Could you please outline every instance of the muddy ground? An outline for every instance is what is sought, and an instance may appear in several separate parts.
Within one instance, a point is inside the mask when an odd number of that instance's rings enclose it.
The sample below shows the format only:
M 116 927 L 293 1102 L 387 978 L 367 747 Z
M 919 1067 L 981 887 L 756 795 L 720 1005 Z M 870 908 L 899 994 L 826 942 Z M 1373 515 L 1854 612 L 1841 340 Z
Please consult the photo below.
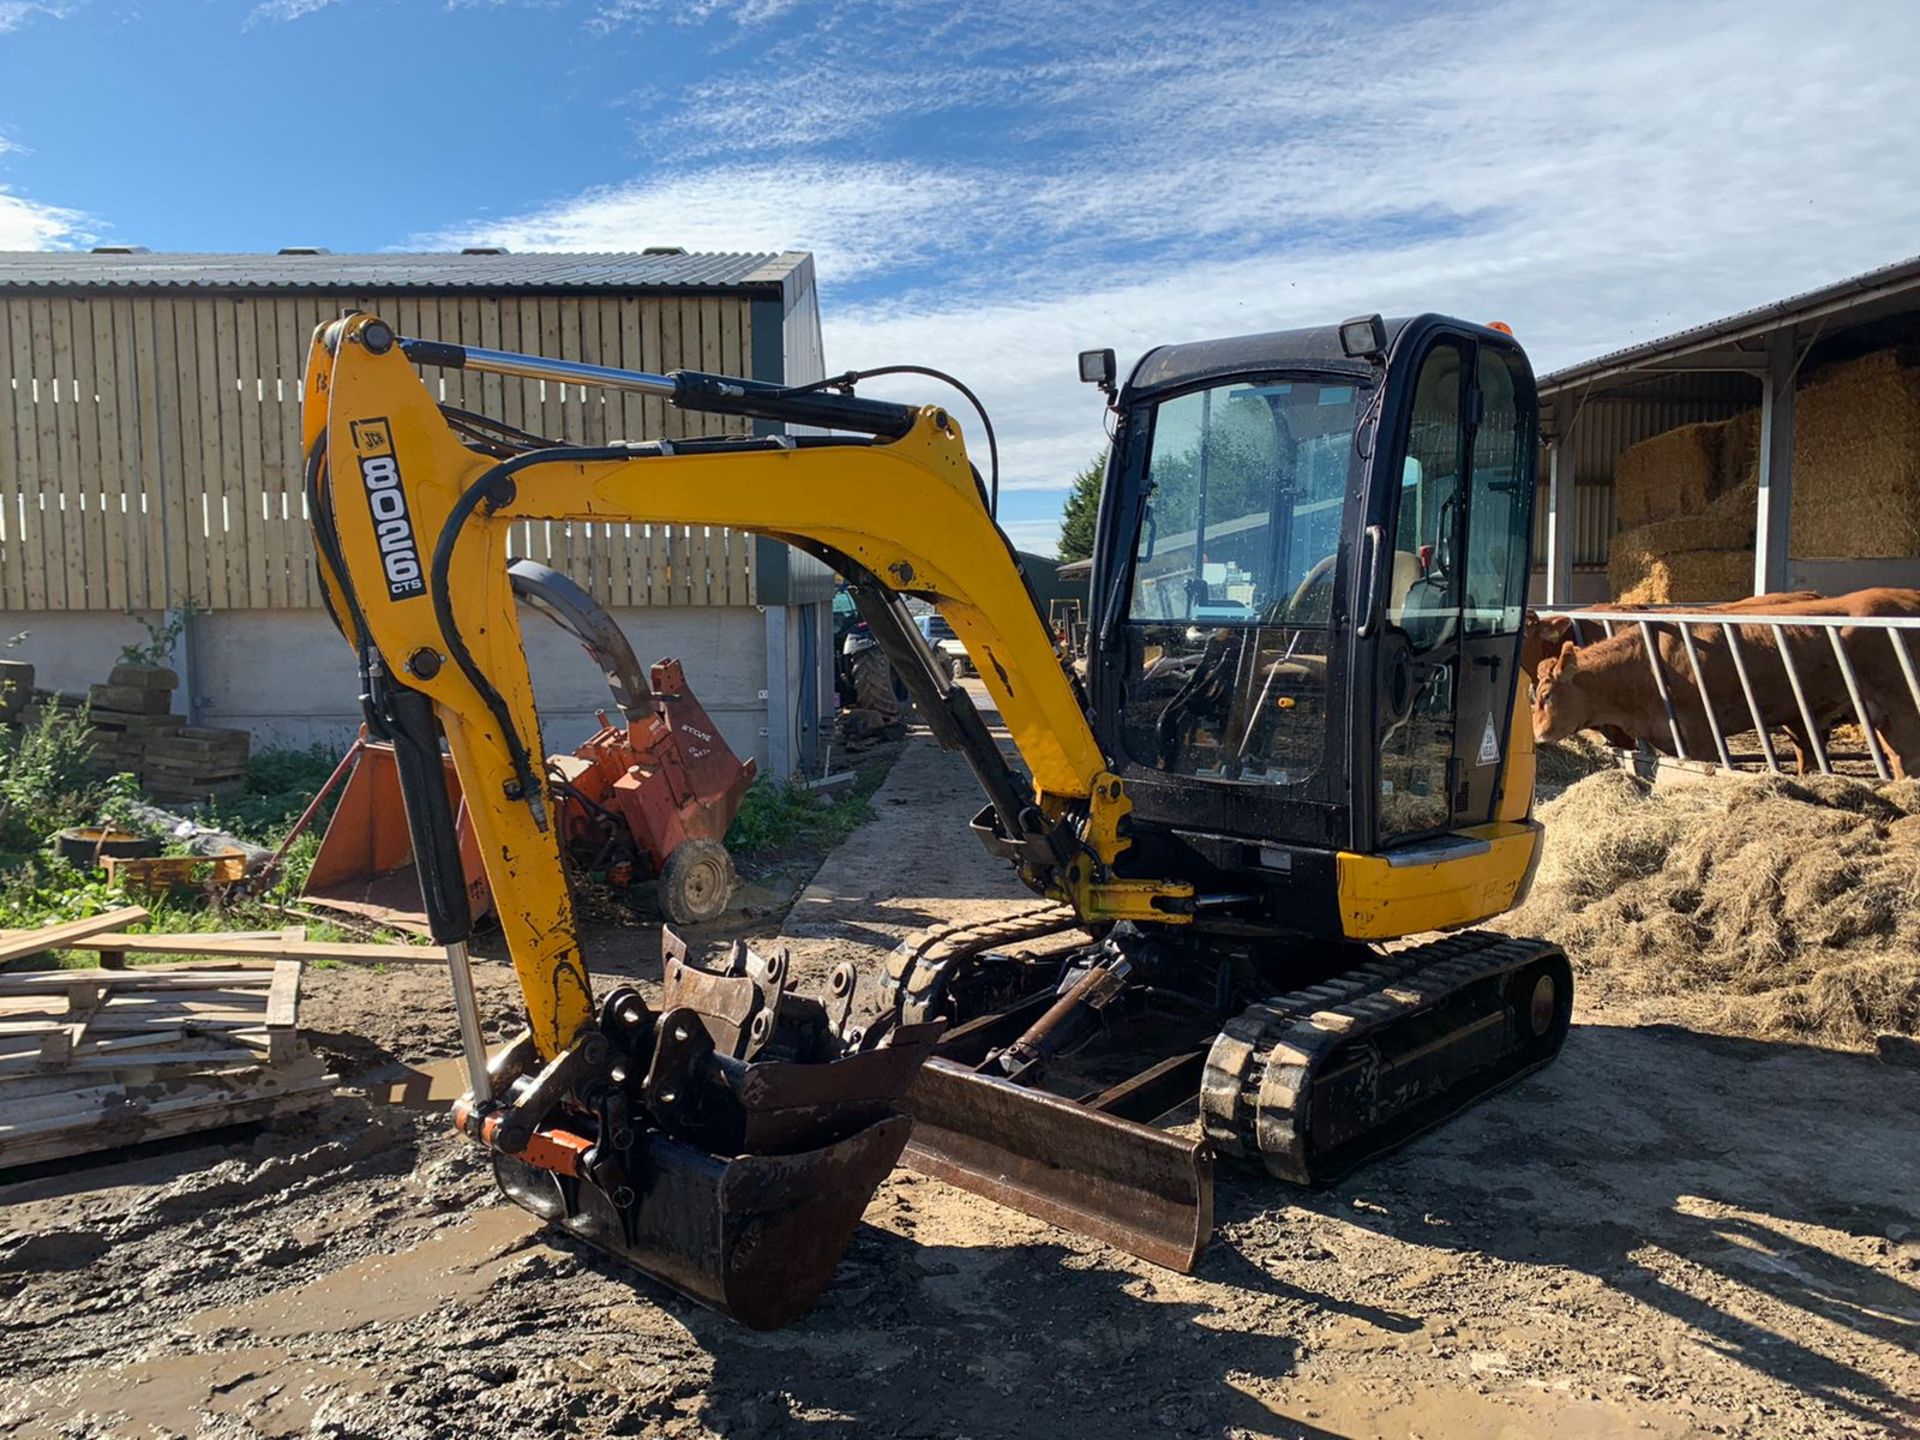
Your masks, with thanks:
M 1034 1436 L 1515 1437 L 1920 1435 L 1920 1072 L 1856 1055 L 1643 1026 L 1586 1006 L 1558 1063 L 1328 1192 L 1303 1196 L 1222 1171 L 1216 1240 L 1192 1277 L 1162 1271 L 902 1170 L 882 1188 L 820 1308 L 788 1331 L 754 1336 L 607 1263 L 495 1198 L 487 1170 L 431 1108 L 453 1041 L 438 971 L 326 970 L 312 974 L 303 1017 L 340 1069 L 364 1082 L 394 1061 L 421 1066 L 409 1106 L 346 1096 L 326 1111 L 264 1131 L 39 1177 L 0 1190 L 0 1433 L 24 1435 L 311 1435 Z M 731 929 L 770 940 L 783 928 L 804 974 L 851 955 L 870 963 L 905 932 L 1015 898 L 1008 876 L 964 835 L 977 793 L 957 763 L 911 743 L 876 799 L 877 818 L 840 848 L 788 914 L 735 917 Z M 654 932 L 596 931 L 589 957 L 603 973 L 657 974 Z M 493 1020 L 510 1024 L 513 992 L 505 966 L 486 964 L 481 979 Z

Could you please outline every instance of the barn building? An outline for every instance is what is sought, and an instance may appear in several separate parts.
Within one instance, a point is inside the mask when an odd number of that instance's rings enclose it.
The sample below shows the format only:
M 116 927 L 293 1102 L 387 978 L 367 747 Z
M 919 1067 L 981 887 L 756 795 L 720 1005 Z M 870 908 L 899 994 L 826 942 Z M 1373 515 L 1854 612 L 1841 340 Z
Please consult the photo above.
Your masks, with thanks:
M 1920 586 L 1920 256 L 1800 295 L 1559 370 L 1540 379 L 1544 449 L 1535 548 L 1534 600 L 1557 606 L 1624 600 L 1652 603 L 1717 601 L 1796 587 L 1836 594 L 1872 585 Z
M 403 334 L 657 372 L 689 368 L 799 383 L 825 375 L 812 259 L 809 254 L 690 254 L 674 249 L 602 254 L 341 254 L 297 248 L 270 255 L 155 254 L 124 247 L 85 253 L 0 253 L 0 635 L 26 634 L 9 656 L 33 662 L 40 687 L 83 693 L 152 622 L 187 615 L 174 657 L 194 722 L 249 729 L 258 745 L 342 747 L 358 725 L 354 664 L 321 608 L 299 478 L 300 373 L 312 328 L 349 307 L 378 312 Z M 831 706 L 831 572 L 780 543 L 709 527 L 554 525 L 523 526 L 512 548 L 567 572 L 612 609 L 643 662 L 675 655 L 735 750 L 777 776 L 816 763 Z M 745 433 L 753 422 L 678 412 L 657 399 L 512 378 L 432 371 L 444 400 L 568 442 Z M 608 701 L 601 676 L 562 632 L 534 623 L 526 632 L 549 748 L 572 748 Z

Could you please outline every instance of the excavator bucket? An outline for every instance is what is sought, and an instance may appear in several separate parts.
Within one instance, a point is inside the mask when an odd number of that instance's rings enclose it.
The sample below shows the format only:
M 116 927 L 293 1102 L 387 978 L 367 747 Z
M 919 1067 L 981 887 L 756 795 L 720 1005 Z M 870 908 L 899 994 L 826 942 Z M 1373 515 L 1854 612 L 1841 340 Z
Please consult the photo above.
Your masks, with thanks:
M 426 923 L 393 746 L 363 739 L 356 742 L 355 763 L 321 843 L 303 890 L 303 898 L 323 907 L 365 918 L 380 924 L 425 933 Z M 472 919 L 491 913 L 492 901 L 471 826 L 464 822 L 459 783 L 450 757 L 443 758 L 449 799 L 461 818 L 456 828 Z
M 913 1124 L 897 1108 L 945 1028 L 942 1022 L 897 1026 L 869 1049 L 830 1030 L 822 1003 L 787 993 L 788 963 L 784 952 L 767 960 L 736 944 L 729 974 L 706 971 L 687 963 L 685 945 L 670 929 L 664 933 L 663 1011 L 656 1018 L 632 990 L 608 1000 L 611 1065 L 625 1076 L 617 1102 L 600 1090 L 600 1114 L 562 1105 L 527 1147 L 509 1151 L 492 1131 L 496 1180 L 510 1199 L 646 1274 L 754 1329 L 775 1329 L 805 1314 L 828 1284 L 870 1198 L 901 1156 Z
M 722 1157 L 656 1133 L 646 1137 L 639 1160 L 646 1183 L 629 1199 L 589 1181 L 558 1176 L 507 1155 L 495 1154 L 496 1181 L 515 1202 L 667 1285 L 755 1330 L 779 1329 L 807 1312 L 826 1288 L 871 1196 L 899 1158 L 912 1123 L 897 1114 L 878 1121 L 839 1141 L 795 1154 Z

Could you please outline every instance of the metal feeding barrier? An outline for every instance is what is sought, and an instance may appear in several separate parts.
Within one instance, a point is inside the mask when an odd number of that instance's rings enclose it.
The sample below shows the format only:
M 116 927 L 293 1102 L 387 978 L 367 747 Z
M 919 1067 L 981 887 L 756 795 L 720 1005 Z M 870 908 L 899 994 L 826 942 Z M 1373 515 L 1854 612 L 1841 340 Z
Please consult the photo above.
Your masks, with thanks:
M 1772 649 L 1777 653 L 1817 767 L 1822 774 L 1834 774 L 1816 706 L 1793 650 L 1796 630 L 1802 643 L 1815 643 L 1803 632 L 1824 632 L 1878 779 L 1892 779 L 1884 748 L 1876 732 L 1845 631 L 1853 631 L 1855 645 L 1866 638 L 1856 632 L 1881 632 L 1896 658 L 1916 717 L 1920 717 L 1920 675 L 1910 637 L 1920 634 L 1920 616 L 1772 615 L 1762 612 L 1671 609 L 1631 610 L 1591 608 L 1553 612 L 1570 622 L 1575 643 L 1584 646 L 1599 638 L 1591 633 L 1597 625 L 1609 639 L 1626 626 L 1637 626 L 1670 732 L 1675 756 L 1682 760 L 1705 758 L 1689 755 L 1674 697 L 1676 684 L 1692 684 L 1723 768 L 1737 769 L 1713 696 L 1706 693 L 1699 651 L 1708 638 L 1695 631 L 1718 631 L 1723 641 L 1768 769 L 1779 774 L 1781 767 L 1753 681 L 1755 663 L 1741 637 L 1743 628 L 1773 631 Z M 1655 631 L 1676 630 L 1688 661 L 1687 673 L 1669 673 Z

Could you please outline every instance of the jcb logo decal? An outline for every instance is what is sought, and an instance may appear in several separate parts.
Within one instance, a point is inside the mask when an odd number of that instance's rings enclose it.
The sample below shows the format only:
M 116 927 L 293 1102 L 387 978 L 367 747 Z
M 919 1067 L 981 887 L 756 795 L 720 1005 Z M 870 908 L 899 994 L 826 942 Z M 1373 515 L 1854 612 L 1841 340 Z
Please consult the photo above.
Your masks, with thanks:
M 425 594 L 424 576 L 386 418 L 352 422 L 351 429 L 391 598 L 398 600 Z

